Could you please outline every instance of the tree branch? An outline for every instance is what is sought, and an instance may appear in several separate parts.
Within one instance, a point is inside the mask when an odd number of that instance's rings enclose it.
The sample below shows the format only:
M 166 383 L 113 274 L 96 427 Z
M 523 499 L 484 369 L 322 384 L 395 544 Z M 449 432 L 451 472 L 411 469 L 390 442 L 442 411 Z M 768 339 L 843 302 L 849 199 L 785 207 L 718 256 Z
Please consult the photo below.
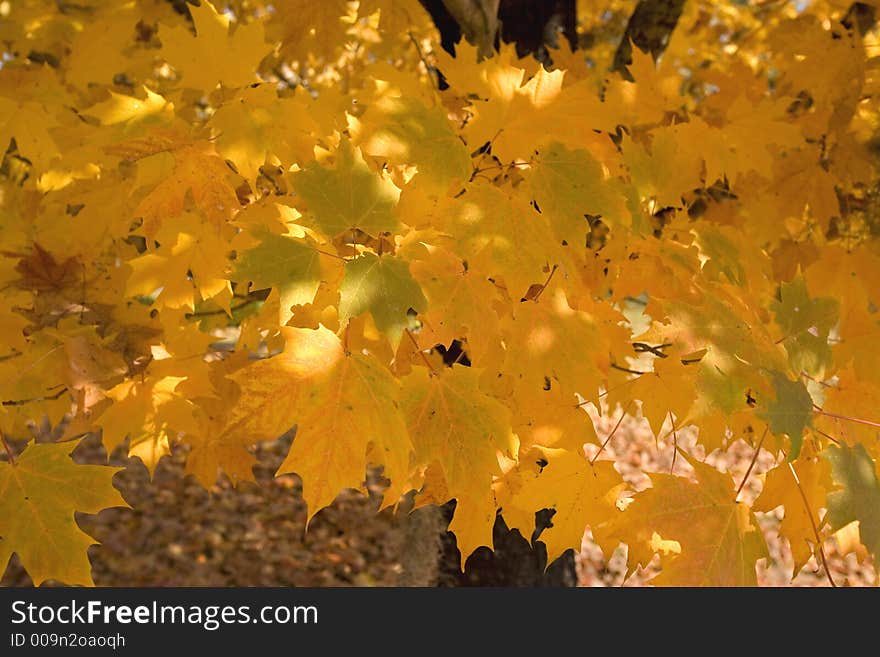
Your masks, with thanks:
M 624 34 L 615 54 L 612 70 L 617 71 L 624 77 L 631 81 L 632 77 L 627 68 L 632 62 L 632 44 L 645 52 L 650 52 L 655 61 L 665 49 L 681 15 L 684 5 L 684 0 L 641 0 L 630 17 Z

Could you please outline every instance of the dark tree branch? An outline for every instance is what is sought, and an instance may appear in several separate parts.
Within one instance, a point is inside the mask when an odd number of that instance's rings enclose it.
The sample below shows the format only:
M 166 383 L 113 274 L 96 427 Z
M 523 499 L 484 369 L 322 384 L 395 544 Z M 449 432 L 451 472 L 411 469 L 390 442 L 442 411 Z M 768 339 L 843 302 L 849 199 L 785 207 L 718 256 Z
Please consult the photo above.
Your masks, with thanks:
M 577 46 L 577 23 L 576 0 L 501 0 L 498 11 L 498 18 L 501 24 L 500 37 L 504 42 L 516 44 L 517 52 L 520 57 L 532 54 L 545 64 L 551 61 L 547 47 L 558 47 L 560 32 L 574 50 Z M 441 47 L 450 54 L 454 54 L 455 46 L 462 38 L 464 31 L 442 0 L 419 0 L 422 6 L 428 11 L 441 35 Z
M 445 6 L 442 0 L 419 0 L 420 4 L 424 7 L 431 17 L 435 25 L 440 32 L 441 36 L 441 47 L 448 53 L 454 56 L 455 52 L 455 45 L 462 39 L 462 32 L 459 25 Z
M 573 50 L 577 45 L 576 18 L 576 0 L 502 0 L 499 9 L 499 18 L 501 22 L 501 37 L 504 42 L 516 44 L 517 54 L 521 57 L 532 54 L 540 61 L 548 63 L 550 58 L 546 47 L 558 48 L 558 36 L 560 32 L 568 41 Z
M 877 19 L 875 7 L 861 2 L 855 2 L 849 8 L 841 23 L 848 29 L 855 29 L 863 37 L 872 29 Z
M 626 30 L 615 54 L 612 70 L 617 71 L 627 79 L 633 80 L 627 68 L 632 62 L 632 44 L 645 52 L 650 52 L 656 60 L 665 49 L 681 15 L 684 5 L 684 0 L 641 0 L 637 5 L 627 24 Z

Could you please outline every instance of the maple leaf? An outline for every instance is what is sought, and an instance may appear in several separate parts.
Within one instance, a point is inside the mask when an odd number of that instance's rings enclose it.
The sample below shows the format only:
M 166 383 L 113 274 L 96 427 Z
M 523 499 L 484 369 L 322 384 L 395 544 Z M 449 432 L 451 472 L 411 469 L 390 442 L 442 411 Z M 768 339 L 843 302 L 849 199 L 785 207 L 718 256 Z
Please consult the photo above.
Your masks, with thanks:
M 123 95 L 108 89 L 109 98 L 93 105 L 82 111 L 83 115 L 96 118 L 104 126 L 116 126 L 121 124 L 130 129 L 141 122 L 148 121 L 165 113 L 173 114 L 173 105 L 163 96 L 143 86 L 144 100 L 134 96 Z
M 79 411 L 86 412 L 104 397 L 104 391 L 107 387 L 120 380 L 127 371 L 127 366 L 121 355 L 112 348 L 111 340 L 103 339 L 99 336 L 93 326 L 84 327 L 69 320 L 60 321 L 58 331 L 46 330 L 46 334 L 56 336 L 64 345 L 64 349 L 67 360 L 67 382 L 69 390 L 81 393 L 78 399 Z
M 497 400 L 482 392 L 479 387 L 479 373 L 472 368 L 456 365 L 434 374 L 422 368 L 416 368 L 402 380 L 403 389 L 401 403 L 414 448 L 416 461 L 421 464 L 439 463 L 446 481 L 450 497 L 474 500 L 483 499 L 491 484 L 491 475 L 500 473 L 497 457 L 498 452 L 515 453 L 509 410 Z
M 58 120 L 42 104 L 25 100 L 0 97 L 0 144 L 4 150 L 9 147 L 12 138 L 21 153 L 31 161 L 38 170 L 45 170 L 53 158 L 61 153 L 51 133 L 52 129 L 58 126 Z
M 505 371 L 532 391 L 558 385 L 562 391 L 571 395 L 578 393 L 589 400 L 594 398 L 602 381 L 602 371 L 607 370 L 608 352 L 602 349 L 602 338 L 596 324 L 588 313 L 571 308 L 563 292 L 548 293 L 538 301 L 524 301 L 515 308 L 512 317 L 502 319 L 501 328 L 508 354 Z M 585 345 L 590 345 L 590 351 L 585 353 Z
M 187 199 L 190 194 L 195 206 L 204 213 L 207 218 L 219 226 L 232 217 L 240 206 L 233 184 L 234 175 L 225 162 L 216 152 L 213 144 L 206 142 L 197 142 L 174 150 L 172 167 L 134 209 L 134 214 L 143 219 L 143 229 L 147 236 L 154 237 L 166 220 L 179 215 L 186 209 Z M 161 157 L 166 154 L 160 151 L 156 157 Z
M 641 375 L 625 393 L 632 398 L 641 400 L 642 404 L 641 408 L 642 414 L 647 420 L 656 437 L 660 437 L 661 429 L 670 413 L 674 416 L 674 426 L 682 426 L 688 421 L 691 408 L 698 394 L 700 368 L 674 351 L 665 353 L 666 358 L 657 358 L 653 360 L 653 371 Z
M 211 298 L 228 289 L 229 283 L 225 276 L 227 265 L 227 254 L 231 249 L 230 243 L 225 240 L 198 215 L 186 213 L 165 223 L 155 236 L 161 245 L 156 250 L 129 261 L 132 271 L 125 290 L 127 295 L 149 297 L 157 293 L 163 304 L 176 309 L 184 305 L 194 309 L 195 292 L 203 299 Z
M 464 497 L 457 500 L 453 517 L 448 527 L 448 531 L 454 533 L 461 560 L 461 567 L 464 572 L 467 559 L 475 550 L 483 546 L 493 548 L 493 530 L 497 513 L 497 504 L 494 495 L 490 488 L 482 497 L 476 499 Z
M 613 76 L 609 79 L 605 93 L 605 102 L 611 107 L 620 124 L 627 125 L 652 124 L 659 122 L 667 111 L 673 111 L 683 104 L 675 78 L 658 68 L 652 55 L 637 48 L 631 48 L 632 63 L 628 67 L 631 80 L 622 75 Z
M 653 583 L 683 586 L 756 586 L 755 564 L 758 559 L 768 556 L 766 545 L 754 516 L 745 505 L 736 502 L 732 479 L 709 465 L 691 460 L 699 484 L 684 477 L 662 474 L 651 475 L 652 487 L 636 495 L 629 506 L 610 520 L 592 529 L 599 544 L 612 549 L 619 540 L 628 544 L 630 563 L 647 565 L 655 553 L 662 552 L 662 570 Z
M 791 443 L 791 449 L 789 455 L 789 460 L 795 460 L 800 453 L 802 442 L 802 435 L 805 428 L 810 426 L 813 407 L 812 399 L 806 387 L 802 381 L 798 380 L 793 381 L 780 372 L 770 372 L 775 393 L 775 399 L 767 403 L 765 415 L 769 423 L 770 430 L 775 434 L 780 435 L 785 434 L 789 436 Z
M 263 25 L 257 21 L 246 25 L 238 24 L 232 29 L 230 18 L 218 12 L 212 3 L 206 0 L 199 6 L 187 5 L 197 34 L 193 36 L 188 28 L 182 25 L 162 26 L 159 31 L 163 56 L 181 73 L 184 86 L 205 91 L 213 90 L 218 83 L 232 87 L 241 87 L 256 81 L 255 71 L 261 59 L 270 52 L 271 46 L 265 43 Z
M 626 205 L 626 199 L 604 172 L 601 164 L 586 150 L 570 150 L 560 143 L 551 143 L 539 152 L 536 162 L 528 174 L 529 184 L 540 211 L 548 216 L 558 237 L 572 244 L 582 244 L 589 229 L 586 215 L 596 215 L 612 225 L 625 224 L 629 221 L 629 211 Z
M 489 97 L 486 102 L 476 102 L 470 107 L 475 115 L 464 131 L 468 144 L 475 148 L 491 142 L 492 152 L 503 162 L 511 162 L 519 158 L 527 159 L 541 145 L 554 140 L 567 139 L 597 129 L 613 131 L 614 126 L 593 90 L 582 84 L 563 88 L 564 71 L 548 71 L 542 67 L 526 81 L 526 71 L 516 66 L 500 66 L 487 71 Z
M 308 59 L 317 55 L 328 56 L 345 43 L 346 33 L 350 27 L 349 15 L 353 4 L 350 0 L 328 0 L 317 4 L 311 0 L 279 0 L 275 4 L 276 10 L 266 26 L 272 40 L 279 42 L 281 53 L 286 57 L 297 59 Z
M 780 524 L 779 533 L 788 539 L 794 561 L 793 577 L 799 572 L 813 554 L 816 547 L 816 530 L 824 525 L 818 512 L 824 507 L 827 493 L 831 488 L 831 471 L 828 461 L 813 453 L 804 452 L 796 462 L 778 465 L 768 473 L 761 493 L 752 508 L 757 512 L 768 512 L 781 505 L 784 507 L 784 516 Z
M 475 272 L 460 259 L 446 249 L 435 249 L 429 258 L 414 261 L 411 266 L 412 276 L 422 289 L 427 301 L 427 309 L 420 313 L 420 320 L 432 330 L 437 343 L 451 344 L 454 339 L 466 338 L 468 354 L 472 362 L 481 363 L 493 352 L 500 348 L 498 316 L 493 312 L 485 312 L 485 306 L 491 306 L 492 301 L 499 298 L 498 288 L 486 277 Z
M 393 347 L 398 345 L 403 332 L 409 325 L 409 309 L 419 312 L 426 308 L 427 302 L 419 286 L 413 279 L 407 261 L 391 256 L 382 256 L 366 253 L 345 263 L 345 273 L 340 286 L 339 315 L 340 323 L 344 324 L 351 318 L 369 312 L 379 330 L 387 335 Z
M 660 128 L 651 132 L 650 147 L 626 139 L 623 146 L 624 160 L 629 170 L 632 181 L 643 198 L 654 198 L 658 207 L 680 207 L 682 197 L 692 190 L 702 185 L 701 176 L 702 158 L 696 144 L 680 138 L 672 128 Z
M 789 355 L 789 361 L 794 371 L 803 371 L 815 375 L 821 374 L 831 362 L 832 356 L 828 338 L 830 332 L 837 322 L 839 303 L 833 298 L 810 299 L 803 277 L 796 277 L 793 281 L 780 285 L 780 300 L 772 305 L 776 320 L 783 333 L 784 344 Z
M 315 134 L 319 128 L 310 114 L 308 105 L 299 94 L 292 97 L 279 97 L 272 85 L 251 85 L 240 91 L 237 96 L 220 107 L 211 118 L 210 124 L 217 135 L 217 149 L 220 154 L 235 163 L 237 169 L 245 177 L 252 180 L 258 176 L 260 167 L 267 162 L 267 158 L 274 156 L 286 168 L 293 164 L 303 165 L 314 159 Z
M 303 479 L 303 495 L 308 507 L 309 518 L 331 502 L 344 488 L 360 488 L 366 473 L 368 444 L 373 441 L 378 444 L 382 463 L 386 465 L 385 476 L 390 478 L 399 496 L 405 483 L 411 446 L 403 416 L 399 408 L 400 384 L 383 365 L 373 357 L 345 352 L 337 337 L 326 329 L 292 329 L 285 332 L 287 344 L 283 355 L 269 360 L 259 374 L 266 379 L 259 384 L 264 391 L 266 383 L 274 381 L 283 390 L 285 385 L 278 375 L 289 377 L 298 390 L 294 414 L 298 429 L 290 452 L 276 474 L 295 472 Z M 253 384 L 253 371 L 234 378 L 241 384 L 244 380 Z M 261 408 L 268 413 L 267 398 L 260 399 Z M 242 396 L 238 403 L 246 405 L 251 398 Z
M 69 257 L 62 262 L 57 262 L 54 256 L 39 245 L 35 243 L 29 256 L 23 258 L 16 264 L 16 271 L 22 276 L 16 283 L 19 287 L 40 292 L 47 292 L 56 291 L 82 283 L 82 265 L 75 256 Z
M 534 446 L 565 449 L 578 454 L 583 453 L 584 444 L 598 442 L 594 425 L 584 405 L 578 402 L 578 396 L 564 393 L 559 386 L 551 386 L 549 390 L 518 388 L 514 394 L 512 406 L 515 410 L 513 418 L 513 428 L 520 442 L 520 452 L 524 453 Z
M 503 278 L 511 297 L 522 298 L 533 283 L 543 282 L 554 264 L 564 264 L 566 253 L 550 233 L 547 221 L 519 197 L 512 198 L 503 190 L 488 184 L 474 184 L 469 187 L 452 213 L 442 217 L 440 227 L 450 238 L 441 242 L 468 263 L 468 267 L 494 280 Z
M 430 108 L 414 98 L 388 96 L 371 105 L 362 117 L 361 147 L 364 153 L 385 158 L 393 164 L 415 164 L 421 174 L 419 180 L 429 179 L 431 185 L 443 192 L 454 180 L 466 180 L 471 173 L 471 161 L 464 144 L 453 130 L 442 108 Z
M 236 262 L 236 267 L 232 279 L 238 281 L 249 281 L 257 288 L 270 287 L 276 289 L 280 300 L 280 310 L 279 323 L 283 326 L 292 317 L 291 306 L 308 304 L 314 301 L 321 279 L 322 267 L 325 271 L 330 266 L 327 262 L 330 258 L 321 255 L 318 245 L 309 240 L 302 240 L 284 235 L 276 235 L 266 231 L 256 235 L 258 245 L 241 253 Z
M 797 125 L 785 120 L 785 99 L 764 99 L 756 103 L 740 95 L 730 104 L 726 111 L 725 136 L 736 154 L 742 157 L 749 156 L 750 168 L 765 178 L 771 177 L 774 159 L 767 146 L 774 145 L 784 148 L 793 148 L 803 144 L 803 136 Z
M 66 386 L 70 379 L 69 364 L 63 341 L 43 330 L 27 336 L 26 349 L 0 361 L 0 402 L 5 413 L 0 413 L 0 429 L 8 435 L 17 436 L 26 432 L 28 420 L 41 420 L 45 414 L 53 426 L 59 422 L 63 416 L 71 410 L 71 399 Z
M 95 541 L 78 527 L 74 512 L 96 513 L 107 507 L 128 506 L 111 482 L 113 475 L 121 469 L 104 466 L 75 464 L 68 456 L 75 447 L 68 443 L 50 444 L 29 444 L 13 462 L 0 462 L 0 564 L 6 564 L 14 551 L 37 586 L 50 578 L 72 585 L 92 585 L 91 568 L 86 551 Z
M 133 59 L 122 50 L 133 42 L 136 34 L 135 27 L 139 19 L 135 6 L 128 4 L 120 6 L 111 6 L 87 23 L 75 37 L 70 45 L 70 56 L 67 61 L 65 80 L 85 90 L 91 83 L 98 82 L 109 85 L 116 74 L 123 73 L 130 69 Z
M 183 390 L 178 389 L 186 380 L 186 376 L 173 376 L 169 370 L 175 370 L 167 361 L 163 365 L 153 364 L 149 373 L 142 381 L 125 381 L 108 390 L 105 395 L 115 402 L 94 421 L 102 430 L 102 442 L 110 453 L 128 437 L 130 455 L 139 457 L 152 472 L 161 457 L 170 453 L 170 438 L 175 438 L 179 432 L 194 434 L 198 432 L 196 409 Z
M 308 206 L 308 215 L 325 235 L 332 237 L 352 228 L 358 228 L 372 235 L 393 231 L 397 228 L 398 222 L 392 211 L 398 200 L 400 191 L 390 180 L 372 171 L 363 160 L 360 149 L 354 147 L 344 138 L 335 152 L 335 159 L 332 169 L 317 162 L 310 162 L 304 169 L 293 176 L 293 188 Z
M 851 522 L 858 521 L 861 541 L 876 558 L 880 557 L 880 485 L 874 462 L 862 444 L 858 444 L 853 447 L 843 444 L 839 446 L 828 446 L 825 455 L 832 465 L 834 483 L 840 488 L 829 493 L 827 499 L 828 517 L 832 530 L 839 530 Z
M 583 455 L 564 450 L 542 449 L 543 460 L 539 467 L 530 467 L 513 498 L 513 504 L 519 508 L 536 511 L 546 508 L 554 510 L 550 527 L 542 532 L 540 538 L 547 546 L 548 563 L 552 562 L 566 550 L 571 549 L 579 550 L 587 525 L 594 527 L 611 519 L 617 512 L 615 504 L 619 495 L 626 487 L 610 461 L 589 462 Z

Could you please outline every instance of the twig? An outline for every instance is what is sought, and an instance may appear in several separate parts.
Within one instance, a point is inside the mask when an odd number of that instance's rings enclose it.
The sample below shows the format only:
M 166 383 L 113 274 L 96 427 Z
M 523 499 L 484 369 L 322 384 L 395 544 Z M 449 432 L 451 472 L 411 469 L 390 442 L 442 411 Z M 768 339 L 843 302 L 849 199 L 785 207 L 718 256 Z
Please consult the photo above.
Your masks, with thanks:
M 652 372 L 646 371 L 639 371 L 624 367 L 612 362 L 610 366 L 614 369 L 628 373 L 638 375 L 643 375 Z
M 636 353 L 650 353 L 660 358 L 666 358 L 669 356 L 661 350 L 673 345 L 670 343 L 663 343 L 659 345 L 652 345 L 642 342 L 633 342 L 632 344 L 633 348 Z
M 50 401 L 59 399 L 62 395 L 68 391 L 67 386 L 62 384 L 62 388 L 57 392 L 51 395 L 39 397 L 17 400 L 5 400 L 0 403 L 3 406 L 19 406 L 38 401 Z
M 417 40 L 410 30 L 407 34 L 410 40 L 414 45 L 420 60 L 426 68 L 435 90 L 439 91 L 439 73 L 436 68 L 428 62 Z

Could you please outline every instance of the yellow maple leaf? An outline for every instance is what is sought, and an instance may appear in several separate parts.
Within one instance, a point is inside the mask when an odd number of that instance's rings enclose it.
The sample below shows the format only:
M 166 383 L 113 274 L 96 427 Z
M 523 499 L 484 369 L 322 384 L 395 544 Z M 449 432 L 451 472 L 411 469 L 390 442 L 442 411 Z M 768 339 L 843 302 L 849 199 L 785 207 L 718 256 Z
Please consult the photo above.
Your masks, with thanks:
M 511 66 L 494 69 L 489 74 L 488 83 L 489 101 L 470 106 L 476 117 L 466 126 L 465 135 L 469 145 L 475 149 L 491 142 L 492 152 L 503 162 L 511 162 L 519 158 L 528 159 L 539 146 L 553 140 L 567 139 L 594 129 L 614 129 L 597 97 L 584 82 L 563 88 L 564 71 L 547 71 L 542 67 L 526 82 L 524 69 Z
M 438 462 L 446 480 L 450 497 L 478 500 L 483 498 L 492 484 L 492 474 L 500 474 L 498 452 L 515 454 L 515 439 L 511 431 L 509 411 L 497 400 L 482 392 L 479 387 L 479 371 L 456 364 L 435 374 L 423 368 L 416 368 L 404 378 L 401 404 L 415 451 L 416 462 L 423 466 Z
M 297 432 L 290 453 L 278 470 L 278 474 L 296 472 L 303 479 L 303 496 L 307 503 L 309 518 L 333 501 L 343 488 L 360 488 L 365 476 L 369 443 L 377 446 L 373 453 L 385 467 L 384 474 L 393 482 L 388 501 L 395 502 L 403 491 L 408 478 L 409 456 L 412 449 L 403 416 L 399 407 L 400 384 L 382 364 L 373 357 L 358 353 L 346 353 L 338 338 L 325 328 L 315 330 L 293 329 L 286 332 L 288 343 L 283 360 L 278 366 L 287 366 L 300 389 L 296 411 Z M 320 357 L 320 364 L 311 359 Z
M 162 26 L 159 33 L 163 45 L 162 54 L 180 72 L 185 86 L 207 92 L 213 90 L 218 83 L 231 87 L 241 87 L 256 81 L 255 72 L 261 59 L 270 52 L 271 46 L 265 43 L 263 25 L 258 20 L 248 24 L 237 24 L 233 30 L 229 16 L 218 12 L 212 4 L 206 0 L 199 6 L 187 5 L 195 27 L 196 36 L 192 35 L 188 27 L 182 25 Z
M 167 219 L 182 214 L 190 197 L 197 208 L 203 212 L 207 218 L 218 226 L 222 224 L 234 215 L 240 206 L 233 182 L 236 178 L 223 159 L 217 153 L 213 144 L 209 142 L 197 142 L 175 150 L 171 170 L 166 170 L 161 159 L 156 162 L 162 169 L 157 183 L 135 208 L 134 215 L 143 219 L 143 231 L 152 238 Z M 168 146 L 159 145 L 162 150 L 153 157 L 160 158 L 168 154 L 162 151 Z M 139 166 L 145 165 L 147 161 L 140 161 Z
M 473 183 L 460 198 L 459 203 L 441 217 L 438 228 L 450 237 L 437 240 L 468 263 L 468 268 L 494 280 L 504 279 L 510 297 L 522 298 L 533 283 L 543 283 L 554 265 L 566 263 L 568 254 L 550 233 L 547 221 L 520 197 L 511 197 L 508 191 L 488 184 Z
M 609 351 L 602 349 L 602 337 L 593 319 L 588 313 L 572 308 L 561 290 L 546 293 L 538 301 L 524 300 L 514 308 L 512 316 L 502 318 L 501 329 L 507 352 L 504 370 L 518 385 L 534 391 L 559 386 L 564 393 L 572 396 L 577 393 L 588 399 L 594 399 L 603 380 L 603 374 L 608 368 Z
M 220 236 L 214 227 L 197 214 L 185 213 L 166 222 L 155 236 L 160 245 L 156 250 L 129 261 L 132 271 L 126 287 L 126 295 L 152 297 L 155 293 L 163 304 L 175 309 L 184 306 L 193 308 L 197 298 L 208 299 L 217 295 L 229 288 L 226 272 L 228 265 L 227 255 L 233 246 Z
M 309 106 L 300 93 L 292 96 L 279 97 L 272 85 L 265 84 L 250 86 L 242 90 L 232 99 L 224 104 L 214 113 L 209 124 L 217 135 L 217 152 L 233 162 L 244 177 L 253 180 L 258 176 L 260 167 L 270 158 L 277 158 L 277 162 L 286 168 L 294 164 L 304 165 L 314 159 L 314 148 L 318 127 L 311 115 Z
M 778 532 L 789 541 L 794 561 L 793 577 L 799 573 L 816 549 L 816 535 L 818 530 L 820 539 L 824 537 L 823 524 L 820 512 L 825 505 L 828 491 L 832 489 L 831 469 L 828 461 L 814 453 L 812 449 L 805 449 L 795 463 L 781 463 L 767 474 L 763 489 L 752 508 L 758 512 L 769 512 L 781 504 L 784 508 L 784 515 Z
M 561 448 L 578 454 L 583 453 L 585 443 L 598 443 L 594 425 L 586 409 L 586 403 L 581 403 L 576 395 L 564 393 L 559 386 L 551 386 L 549 390 L 535 387 L 530 388 L 520 387 L 516 388 L 510 405 L 515 409 L 513 417 L 513 428 L 519 440 L 521 455 L 535 446 L 550 448 Z
M 470 158 L 466 148 L 453 129 L 443 109 L 438 107 L 429 107 L 414 98 L 389 96 L 380 99 L 369 107 L 361 119 L 359 135 L 360 144 L 364 153 L 382 158 L 393 164 L 415 165 L 421 174 L 419 181 L 427 180 L 432 187 L 443 193 L 452 182 L 466 180 L 471 174 Z
M 434 249 L 429 258 L 414 261 L 411 267 L 413 277 L 419 284 L 427 300 L 427 310 L 420 314 L 419 318 L 433 334 L 434 343 L 449 345 L 456 339 L 465 338 L 470 361 L 479 366 L 485 366 L 491 353 L 497 353 L 500 347 L 497 313 L 485 311 L 485 307 L 499 297 L 499 289 L 487 278 L 467 267 L 463 261 L 445 249 Z
M 579 550 L 587 525 L 594 527 L 609 520 L 617 513 L 615 502 L 626 486 L 610 461 L 589 462 L 583 454 L 559 449 L 540 449 L 544 459 L 537 463 L 526 463 L 521 483 L 512 500 L 514 505 L 522 510 L 537 511 L 546 508 L 556 511 L 551 518 L 552 525 L 541 533 L 540 539 L 547 545 L 548 564 L 569 549 Z M 532 528 L 526 528 L 530 534 Z
M 91 568 L 86 551 L 95 541 L 77 526 L 75 512 L 96 513 L 105 508 L 128 505 L 111 483 L 112 476 L 121 469 L 92 465 L 76 465 L 69 456 L 75 446 L 68 443 L 31 444 L 12 462 L 0 462 L 0 564 L 5 566 L 14 551 L 37 586 L 50 578 L 71 585 L 92 585 Z
M 767 556 L 767 548 L 754 516 L 744 504 L 736 502 L 732 479 L 709 465 L 692 460 L 699 484 L 684 477 L 662 474 L 651 475 L 652 488 L 637 494 L 631 504 L 606 522 L 593 527 L 593 535 L 606 550 L 613 550 L 620 540 L 629 546 L 629 564 L 647 565 L 655 553 L 661 553 L 662 572 L 652 582 L 677 586 L 755 586 L 757 581 L 755 566 L 758 559 Z

